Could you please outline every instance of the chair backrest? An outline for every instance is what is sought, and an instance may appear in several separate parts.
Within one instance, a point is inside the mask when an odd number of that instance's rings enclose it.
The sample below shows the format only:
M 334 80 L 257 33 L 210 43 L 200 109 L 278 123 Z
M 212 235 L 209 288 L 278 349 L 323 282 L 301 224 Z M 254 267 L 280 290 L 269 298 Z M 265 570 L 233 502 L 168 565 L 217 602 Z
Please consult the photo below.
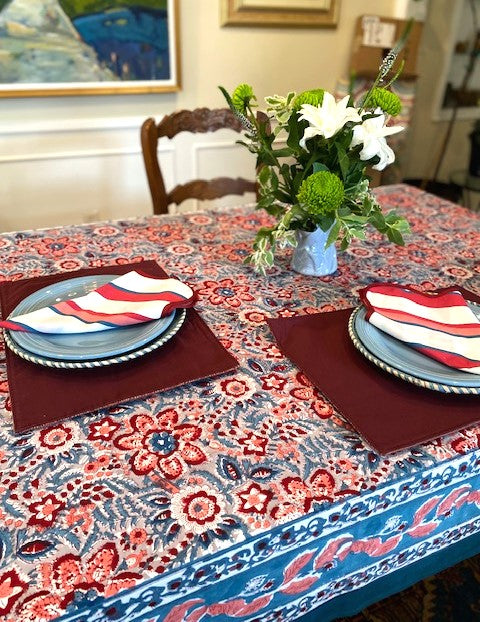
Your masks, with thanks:
M 212 132 L 226 128 L 240 133 L 243 129 L 241 123 L 228 108 L 217 109 L 200 108 L 190 111 L 184 110 L 165 116 L 157 125 L 153 118 L 149 118 L 144 121 L 141 128 L 141 143 L 144 162 L 153 204 L 154 214 L 167 213 L 169 204 L 179 204 L 187 199 L 212 200 L 228 195 L 241 195 L 247 192 L 256 192 L 256 183 L 241 177 L 234 178 L 220 177 L 209 180 L 194 180 L 184 184 L 177 185 L 171 190 L 167 192 L 158 159 L 158 142 L 160 138 L 165 137 L 171 139 L 181 132 L 202 133 Z

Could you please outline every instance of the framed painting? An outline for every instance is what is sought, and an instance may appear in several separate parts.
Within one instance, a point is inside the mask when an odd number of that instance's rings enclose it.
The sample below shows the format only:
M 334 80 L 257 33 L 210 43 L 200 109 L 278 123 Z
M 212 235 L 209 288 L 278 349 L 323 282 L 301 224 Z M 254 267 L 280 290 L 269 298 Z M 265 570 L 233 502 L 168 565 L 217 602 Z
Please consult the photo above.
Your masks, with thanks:
M 0 97 L 21 97 L 165 92 L 179 90 L 180 85 L 178 25 L 178 0 L 0 0 Z
M 337 24 L 340 0 L 221 0 L 221 24 L 225 26 L 279 26 L 302 27 L 335 27 Z

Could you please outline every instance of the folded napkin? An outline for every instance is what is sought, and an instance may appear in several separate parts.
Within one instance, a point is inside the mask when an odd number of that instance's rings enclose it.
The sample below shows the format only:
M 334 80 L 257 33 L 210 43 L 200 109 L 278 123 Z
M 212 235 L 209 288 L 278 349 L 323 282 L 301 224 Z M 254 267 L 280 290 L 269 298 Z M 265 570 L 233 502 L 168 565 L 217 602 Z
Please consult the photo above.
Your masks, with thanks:
M 461 292 L 452 287 L 438 290 L 438 293 L 422 293 L 408 287 L 385 283 L 371 284 L 360 291 L 360 297 L 367 310 L 366 318 L 371 324 L 422 353 L 450 367 L 474 374 L 480 374 L 480 322 L 467 303 Z
M 106 330 L 156 320 L 169 314 L 177 307 L 191 307 L 194 303 L 194 293 L 189 286 L 176 279 L 170 278 L 157 278 L 142 274 L 136 271 L 130 271 L 83 296 L 59 302 L 53 305 L 11 318 L 0 322 L 0 327 L 12 330 L 56 334 L 86 333 Z
M 58 369 L 36 365 L 17 356 L 9 348 L 5 349 L 8 382 L 15 432 L 19 433 L 76 416 L 93 412 L 189 383 L 226 373 L 238 367 L 238 362 L 224 347 L 195 309 L 191 308 L 187 312 L 186 318 L 181 330 L 161 348 L 135 360 L 106 367 L 72 370 Z M 3 317 L 7 317 L 23 299 L 40 289 L 71 278 L 96 275 L 120 274 L 135 270 L 165 279 L 168 274 L 154 261 L 149 260 L 125 265 L 111 265 L 95 269 L 89 268 L 76 271 L 4 282 L 0 282 L 0 304 Z
M 448 394 L 423 388 L 404 381 L 376 367 L 353 346 L 347 327 L 353 309 L 349 308 L 343 310 L 289 317 L 280 317 L 267 320 L 280 349 L 297 368 L 301 370 L 338 411 L 379 454 L 386 454 L 429 441 L 477 423 L 480 419 L 479 395 Z M 338 437 L 350 443 L 354 437 L 351 430 L 338 428 Z M 463 289 L 463 294 L 467 299 L 480 303 L 480 296 Z

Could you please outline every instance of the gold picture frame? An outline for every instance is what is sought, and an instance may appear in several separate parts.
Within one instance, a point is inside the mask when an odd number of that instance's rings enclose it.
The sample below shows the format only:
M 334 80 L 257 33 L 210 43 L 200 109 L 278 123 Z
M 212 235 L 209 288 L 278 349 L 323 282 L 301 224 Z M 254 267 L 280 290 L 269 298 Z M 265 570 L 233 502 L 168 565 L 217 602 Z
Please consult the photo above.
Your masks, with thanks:
M 221 26 L 256 26 L 289 27 L 324 28 L 333 28 L 337 26 L 339 11 L 340 0 L 221 0 Z
M 116 19 L 111 10 L 103 17 L 103 3 L 99 0 L 97 12 L 92 2 L 94 15 L 103 20 L 102 24 L 109 22 L 128 26 L 129 10 L 133 4 L 144 4 L 148 12 L 148 19 L 152 20 L 144 34 L 136 28 L 136 40 L 121 38 L 114 51 L 102 50 L 103 58 L 94 44 L 90 42 L 74 19 L 67 12 L 59 0 L 57 22 L 61 20 L 62 30 L 57 43 L 49 30 L 47 22 L 43 30 L 37 29 L 30 40 L 28 24 L 20 23 L 12 30 L 11 39 L 12 55 L 8 57 L 9 30 L 3 41 L 4 52 L 0 62 L 0 98 L 127 94 L 173 92 L 181 89 L 179 30 L 179 0 L 146 0 L 141 3 L 125 0 L 118 9 L 126 11 Z M 68 74 L 68 67 L 75 64 L 82 53 L 86 54 L 85 68 L 92 58 L 98 65 L 97 73 L 82 81 Z M 56 63 L 52 80 L 50 58 L 44 54 L 52 44 L 51 55 Z M 17 51 L 25 49 L 24 66 L 19 65 L 18 58 L 23 58 Z M 25 78 L 30 57 L 34 70 Z M 0 17 L 7 21 L 10 15 L 3 15 L 0 9 Z M 123 57 L 122 41 L 126 44 Z M 48 70 L 42 71 L 42 61 Z M 76 54 L 75 44 L 81 52 Z M 8 3 L 2 8 L 8 10 Z M 22 44 L 22 33 L 24 37 L 23 49 Z M 160 38 L 163 45 L 158 45 Z

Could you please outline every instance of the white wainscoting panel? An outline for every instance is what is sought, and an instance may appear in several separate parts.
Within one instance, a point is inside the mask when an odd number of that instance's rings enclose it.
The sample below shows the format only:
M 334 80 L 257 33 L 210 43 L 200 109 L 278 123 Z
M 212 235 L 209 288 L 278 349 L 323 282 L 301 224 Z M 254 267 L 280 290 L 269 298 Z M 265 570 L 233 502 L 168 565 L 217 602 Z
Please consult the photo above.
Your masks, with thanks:
M 72 123 L 58 127 L 54 122 L 44 123 L 40 126 L 0 126 L 0 231 L 11 231 L 131 217 L 153 212 L 140 146 L 140 128 L 142 119 L 129 119 L 107 120 L 103 125 L 100 120 Z M 240 136 L 226 129 L 213 134 L 203 135 L 180 134 L 174 141 L 160 141 L 159 158 L 167 188 L 199 176 L 205 178 L 224 175 L 252 178 L 256 159 L 244 148 L 234 143 Z M 253 194 L 218 201 L 214 204 L 238 204 L 253 200 Z M 209 208 L 209 204 L 194 204 L 182 206 L 180 211 Z

